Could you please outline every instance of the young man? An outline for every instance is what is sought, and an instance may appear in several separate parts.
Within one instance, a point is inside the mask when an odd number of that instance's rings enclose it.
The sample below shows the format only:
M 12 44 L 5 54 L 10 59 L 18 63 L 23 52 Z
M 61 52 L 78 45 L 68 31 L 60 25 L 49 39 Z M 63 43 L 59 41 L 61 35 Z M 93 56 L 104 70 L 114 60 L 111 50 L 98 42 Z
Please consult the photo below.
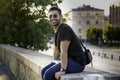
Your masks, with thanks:
M 50 23 L 53 27 L 55 34 L 55 40 L 54 55 L 54 59 L 55 61 L 51 63 L 42 69 L 41 73 L 42 75 L 42 80 L 59 80 L 61 75 L 63 75 L 67 73 L 75 73 L 82 72 L 84 70 L 85 66 L 84 63 L 85 65 L 85 54 L 83 54 L 83 51 L 79 42 L 79 39 L 78 38 L 70 27 L 69 25 L 65 24 L 62 23 L 62 14 L 61 9 L 60 9 L 57 7 L 51 7 L 49 10 L 49 19 Z

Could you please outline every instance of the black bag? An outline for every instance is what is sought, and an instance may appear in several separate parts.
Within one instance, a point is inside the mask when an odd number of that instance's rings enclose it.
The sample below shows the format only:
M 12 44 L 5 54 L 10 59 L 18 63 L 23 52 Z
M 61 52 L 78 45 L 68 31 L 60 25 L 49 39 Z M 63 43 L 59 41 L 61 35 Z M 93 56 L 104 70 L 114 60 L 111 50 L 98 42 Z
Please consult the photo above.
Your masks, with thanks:
M 91 53 L 89 49 L 85 49 L 87 48 L 82 44 L 81 40 L 80 43 L 82 47 L 83 47 L 85 56 L 86 56 L 86 60 L 85 65 L 89 64 L 90 63 L 91 63 L 93 58 Z
M 86 49 L 84 53 L 85 53 L 86 57 L 86 65 L 92 62 L 92 55 L 89 49 Z

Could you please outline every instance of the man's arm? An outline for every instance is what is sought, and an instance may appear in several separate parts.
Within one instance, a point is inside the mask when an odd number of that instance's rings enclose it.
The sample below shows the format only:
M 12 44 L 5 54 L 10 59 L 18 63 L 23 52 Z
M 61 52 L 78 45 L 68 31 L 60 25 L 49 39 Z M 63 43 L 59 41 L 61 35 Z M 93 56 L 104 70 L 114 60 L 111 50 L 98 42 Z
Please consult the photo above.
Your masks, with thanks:
M 54 53 L 53 51 L 54 60 L 57 60 L 58 59 L 60 55 L 59 56 L 59 51 L 57 47 L 55 45 L 54 48 Z
M 64 40 L 66 41 L 62 41 L 60 45 L 62 46 L 60 46 L 61 52 L 61 68 L 66 69 L 67 68 L 68 56 L 67 54 L 69 45 L 70 43 L 70 41 Z M 55 78 L 58 80 L 59 80 L 61 75 L 65 74 L 65 72 L 62 72 L 60 71 L 55 73 Z
M 61 52 L 61 68 L 66 69 L 67 67 L 68 58 L 68 54 L 67 54 L 70 42 L 71 41 L 66 40 L 64 41 L 62 41 L 60 45 L 62 46 L 60 46 Z

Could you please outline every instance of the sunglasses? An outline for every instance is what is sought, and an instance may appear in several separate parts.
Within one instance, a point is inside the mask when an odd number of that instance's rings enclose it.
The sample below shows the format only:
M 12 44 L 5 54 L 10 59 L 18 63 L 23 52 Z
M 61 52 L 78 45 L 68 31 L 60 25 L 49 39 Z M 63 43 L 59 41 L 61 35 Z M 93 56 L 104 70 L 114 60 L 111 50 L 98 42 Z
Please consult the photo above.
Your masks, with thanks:
M 51 17 L 56 18 L 58 17 L 58 14 L 52 14 L 54 15 L 50 15 L 49 18 L 53 18 Z

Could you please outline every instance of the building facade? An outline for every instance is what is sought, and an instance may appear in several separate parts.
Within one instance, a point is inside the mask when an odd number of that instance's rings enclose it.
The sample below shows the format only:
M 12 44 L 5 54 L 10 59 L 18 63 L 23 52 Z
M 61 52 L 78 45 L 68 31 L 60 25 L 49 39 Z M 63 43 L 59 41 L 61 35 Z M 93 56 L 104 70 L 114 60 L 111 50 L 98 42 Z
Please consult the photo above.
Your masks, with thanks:
M 72 28 L 80 39 L 85 39 L 83 40 L 87 39 L 86 34 L 87 28 L 91 26 L 97 26 L 102 28 L 103 26 L 104 28 L 104 10 L 95 8 L 90 6 L 91 5 L 84 5 L 75 9 L 72 9 L 69 13 L 68 19 L 67 22 Z
M 110 22 L 109 20 L 110 24 L 115 25 L 120 25 L 120 1 L 112 4 L 111 5 L 109 11 L 110 9 Z
M 109 16 L 105 16 L 104 19 L 105 20 L 104 25 L 107 26 L 110 24 L 109 21 Z

